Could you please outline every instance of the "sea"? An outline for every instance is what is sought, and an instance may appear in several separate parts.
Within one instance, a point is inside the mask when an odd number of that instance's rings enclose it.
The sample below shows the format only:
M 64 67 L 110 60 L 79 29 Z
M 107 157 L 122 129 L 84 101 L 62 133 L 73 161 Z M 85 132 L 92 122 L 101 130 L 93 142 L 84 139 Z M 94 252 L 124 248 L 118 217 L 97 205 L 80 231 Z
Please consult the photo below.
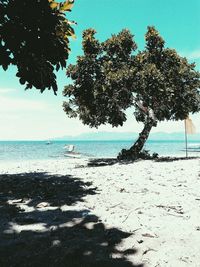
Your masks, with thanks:
M 133 143 L 133 141 L 116 140 L 112 141 L 107 141 L 104 140 L 100 141 L 51 141 L 50 143 L 45 141 L 0 141 L 0 162 L 5 161 L 13 161 L 36 160 L 59 159 L 67 158 L 66 154 L 66 150 L 65 146 L 72 144 L 75 146 L 75 151 L 79 153 L 81 157 L 92 158 L 109 158 L 116 157 L 120 151 L 124 148 L 129 148 Z M 144 149 L 149 150 L 150 153 L 156 152 L 161 156 L 185 156 L 185 141 L 169 140 L 152 141 L 150 140 L 145 145 Z M 200 156 L 200 140 L 198 141 L 192 141 L 188 144 L 189 150 L 188 149 L 189 156 L 197 155 Z M 192 147 L 196 148 L 195 150 L 191 149 Z

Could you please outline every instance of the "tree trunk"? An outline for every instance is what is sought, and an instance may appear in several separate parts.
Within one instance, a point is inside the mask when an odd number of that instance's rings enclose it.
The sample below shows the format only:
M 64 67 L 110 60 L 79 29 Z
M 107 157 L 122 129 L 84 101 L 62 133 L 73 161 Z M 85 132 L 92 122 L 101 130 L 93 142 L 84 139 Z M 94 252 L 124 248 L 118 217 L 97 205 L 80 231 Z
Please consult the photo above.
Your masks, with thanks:
M 144 127 L 137 140 L 134 144 L 130 149 L 130 150 L 135 152 L 138 153 L 143 149 L 145 143 L 149 136 L 151 130 L 153 126 L 154 122 L 152 120 L 148 122 L 144 125 Z
M 129 148 L 131 149 L 125 150 L 127 149 L 122 149 L 122 150 L 118 156 L 118 159 L 123 160 L 134 160 L 140 157 L 140 153 L 142 150 L 152 128 L 152 127 L 156 125 L 156 123 L 153 119 L 149 118 L 145 124 L 143 129 L 134 145 Z

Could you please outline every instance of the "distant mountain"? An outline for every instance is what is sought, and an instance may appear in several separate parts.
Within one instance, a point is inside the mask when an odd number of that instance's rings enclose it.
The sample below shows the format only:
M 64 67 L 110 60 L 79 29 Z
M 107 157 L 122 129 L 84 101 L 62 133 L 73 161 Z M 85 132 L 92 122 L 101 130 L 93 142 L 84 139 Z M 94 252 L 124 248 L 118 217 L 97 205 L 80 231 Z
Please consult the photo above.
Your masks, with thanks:
M 54 138 L 54 140 L 129 140 L 134 139 L 139 135 L 136 133 L 132 133 L 126 132 L 122 133 L 114 132 L 93 132 L 91 133 L 85 133 L 75 136 L 65 136 L 57 138 Z
M 150 134 L 149 140 L 185 140 L 185 133 L 183 132 L 175 132 L 171 133 L 161 132 L 156 132 L 158 133 L 154 133 Z M 196 133 L 198 134 L 187 135 L 187 139 L 190 140 L 199 140 L 200 142 L 200 133 Z
M 126 132 L 93 132 L 91 133 L 85 133 L 75 136 L 66 136 L 54 138 L 51 138 L 51 140 L 65 141 L 92 140 L 134 140 L 138 137 L 138 133 Z M 184 140 L 185 136 L 184 132 L 176 132 L 172 133 L 160 132 L 156 132 L 158 133 L 153 133 L 149 135 L 149 140 Z M 200 133 L 196 133 L 198 134 L 188 135 L 188 140 L 194 140 L 200 141 Z

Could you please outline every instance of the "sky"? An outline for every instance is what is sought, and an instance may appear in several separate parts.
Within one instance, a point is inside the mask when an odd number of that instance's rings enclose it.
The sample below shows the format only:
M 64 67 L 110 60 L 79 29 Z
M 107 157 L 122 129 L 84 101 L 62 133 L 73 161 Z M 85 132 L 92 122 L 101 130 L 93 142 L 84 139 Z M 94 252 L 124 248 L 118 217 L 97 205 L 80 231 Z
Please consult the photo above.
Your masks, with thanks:
M 200 70 L 200 0 L 134 0 L 75 0 L 75 4 L 71 13 L 67 13 L 67 18 L 74 20 L 79 24 L 73 28 L 75 28 L 77 39 L 70 42 L 71 52 L 69 57 L 68 64 L 75 63 L 76 57 L 82 53 L 81 48 L 82 30 L 89 28 L 94 28 L 97 32 L 97 37 L 102 41 L 117 33 L 124 28 L 130 29 L 134 37 L 140 51 L 144 48 L 144 36 L 148 25 L 155 26 L 165 40 L 166 46 L 177 50 L 180 55 L 187 57 L 190 62 L 196 62 L 196 70 Z M 92 129 L 84 125 L 77 119 L 69 119 L 62 109 L 62 102 L 65 100 L 62 94 L 63 87 L 69 83 L 64 70 L 59 71 L 57 74 L 58 88 L 59 86 L 58 96 L 54 96 L 53 91 L 46 91 L 41 94 L 38 90 L 34 89 L 25 91 L 23 86 L 19 84 L 18 80 L 15 76 L 16 71 L 14 67 L 10 67 L 8 71 L 3 71 L 0 67 L 0 140 L 44 140 L 67 135 L 77 135 L 87 132 L 105 131 L 122 132 L 139 132 L 143 126 L 135 121 L 132 110 L 127 110 L 127 120 L 123 127 L 113 128 L 108 125 L 104 125 L 96 129 Z M 176 122 L 169 121 L 160 123 L 152 132 L 179 132 L 184 131 L 184 124 L 182 121 Z M 200 132 L 200 113 L 191 116 L 198 132 Z

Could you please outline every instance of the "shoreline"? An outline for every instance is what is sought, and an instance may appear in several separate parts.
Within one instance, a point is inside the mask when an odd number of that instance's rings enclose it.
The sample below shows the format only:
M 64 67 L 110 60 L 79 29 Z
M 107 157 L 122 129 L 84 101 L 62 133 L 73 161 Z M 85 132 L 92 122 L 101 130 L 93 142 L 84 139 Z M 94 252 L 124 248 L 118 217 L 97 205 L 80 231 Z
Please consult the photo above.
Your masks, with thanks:
M 64 158 L 60 157 L 56 158 L 40 159 L 29 159 L 23 160 L 25 159 L 19 160 L 14 159 L 12 160 L 0 160 L 0 175 L 6 173 L 10 173 L 9 170 L 12 170 L 12 173 L 18 173 L 21 171 L 27 172 L 28 171 L 36 171 L 38 168 L 45 171 L 46 169 L 52 172 L 52 167 L 51 169 L 52 164 L 58 167 L 62 173 L 65 169 L 67 172 L 67 165 L 71 169 L 81 166 L 82 167 L 88 167 L 109 166 L 115 164 L 134 164 L 141 161 L 145 163 L 146 161 L 161 162 L 168 162 L 190 160 L 196 160 L 200 159 L 200 154 L 196 153 L 188 156 L 187 158 L 184 156 L 179 154 L 169 155 L 159 155 L 157 159 L 138 159 L 134 162 L 124 161 L 118 161 L 116 157 L 83 157 L 79 158 L 67 157 Z M 103 163 L 102 165 L 97 162 Z M 108 163 L 111 162 L 111 164 Z
M 132 163 L 123 164 L 119 163 L 109 166 L 87 167 L 87 160 L 78 159 L 58 160 L 52 160 L 44 161 L 31 161 L 6 165 L 0 164 L 0 176 L 10 180 L 12 187 L 12 178 L 17 179 L 18 183 L 29 181 L 38 187 L 37 180 L 42 181 L 47 179 L 52 186 L 51 181 L 55 183 L 51 190 L 58 188 L 57 196 L 60 202 L 55 205 L 56 198 L 52 194 L 49 199 L 44 197 L 38 198 L 36 190 L 29 200 L 27 196 L 23 199 L 22 195 L 17 195 L 20 190 L 16 191 L 16 195 L 12 192 L 9 206 L 23 209 L 24 211 L 10 219 L 9 223 L 5 228 L 5 220 L 1 219 L 0 235 L 4 236 L 12 235 L 19 236 L 19 242 L 29 240 L 28 232 L 33 239 L 40 233 L 50 240 L 60 242 L 66 247 L 67 241 L 62 239 L 62 234 L 67 233 L 67 237 L 74 233 L 72 240 L 73 259 L 74 261 L 78 252 L 82 251 L 83 247 L 88 245 L 87 250 L 88 256 L 81 252 L 81 261 L 87 262 L 86 266 L 139 266 L 150 267 L 155 266 L 166 267 L 179 266 L 183 267 L 188 266 L 194 267 L 199 265 L 200 257 L 198 251 L 200 240 L 200 225 L 199 221 L 200 205 L 200 159 L 185 159 L 167 162 L 157 162 L 150 160 L 142 160 Z M 58 182 L 66 179 L 70 183 L 73 189 L 64 197 L 64 193 Z M 28 215 L 33 221 L 28 223 L 24 218 Z M 77 182 L 81 184 L 82 189 L 73 187 Z M 81 231 L 83 225 L 87 235 L 83 236 Z M 57 237 L 52 239 L 49 231 L 55 233 Z M 53 247 L 46 244 L 49 254 Z M 125 265 L 118 265 L 117 260 L 123 261 Z M 109 251 L 111 245 L 109 239 L 114 243 L 111 251 Z M 95 265 L 99 256 L 101 264 Z M 28 237 L 24 238 L 23 231 L 27 232 Z M 7 243 L 7 237 L 0 244 Z M 15 253 L 13 259 L 19 260 Z M 88 193 L 79 193 L 84 189 Z M 79 266 L 74 263 L 69 267 Z M 52 220 L 55 216 L 58 217 L 56 221 Z M 31 252 L 35 254 L 35 246 Z M 55 230 L 50 230 L 49 225 Z M 96 227 L 101 225 L 101 230 Z M 93 246 L 88 246 L 89 241 Z M 39 186 L 38 192 L 42 190 Z M 98 241 L 104 237 L 105 240 Z M 12 248 L 13 243 L 9 241 Z M 41 207 L 36 206 L 41 203 Z M 105 265 L 105 261 L 110 264 Z

